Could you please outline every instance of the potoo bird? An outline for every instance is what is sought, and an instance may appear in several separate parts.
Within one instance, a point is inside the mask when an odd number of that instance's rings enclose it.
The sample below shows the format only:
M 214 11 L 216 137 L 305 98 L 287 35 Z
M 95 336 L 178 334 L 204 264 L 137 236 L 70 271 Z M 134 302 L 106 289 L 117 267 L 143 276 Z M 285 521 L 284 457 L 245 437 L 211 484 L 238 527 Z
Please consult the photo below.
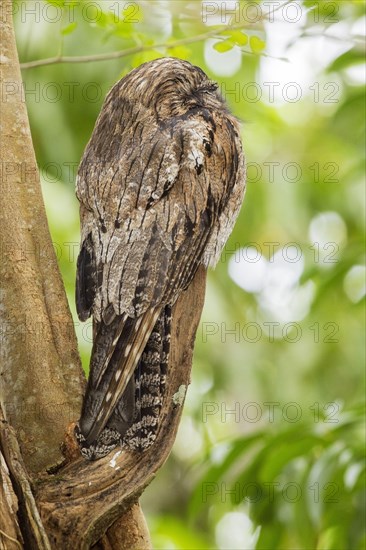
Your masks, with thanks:
M 241 207 L 245 187 L 244 162 L 238 123 L 228 110 L 216 84 L 199 68 L 177 58 L 163 58 L 142 65 L 117 82 L 107 96 L 84 154 L 77 174 L 77 196 L 80 202 L 81 248 L 77 264 L 76 303 L 81 322 L 93 315 L 93 342 L 88 383 L 76 435 L 84 457 L 94 460 L 104 456 L 119 444 L 133 450 L 144 450 L 152 444 L 156 436 L 169 356 L 171 311 L 176 299 L 190 284 L 200 264 L 215 266 Z

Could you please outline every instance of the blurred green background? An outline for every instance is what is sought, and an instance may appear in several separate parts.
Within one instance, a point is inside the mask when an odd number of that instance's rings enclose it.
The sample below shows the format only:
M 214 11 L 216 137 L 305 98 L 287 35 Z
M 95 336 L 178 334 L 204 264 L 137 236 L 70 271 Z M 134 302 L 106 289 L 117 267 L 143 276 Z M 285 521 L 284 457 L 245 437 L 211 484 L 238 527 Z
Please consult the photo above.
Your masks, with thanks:
M 201 67 L 217 82 L 232 111 L 242 122 L 242 135 L 247 162 L 247 192 L 241 214 L 216 270 L 209 273 L 205 306 L 197 336 L 192 379 L 176 444 L 167 463 L 142 498 L 155 549 L 364 549 L 364 451 L 363 404 L 364 394 L 364 298 L 365 294 L 364 205 L 364 83 L 365 71 L 364 48 L 365 15 L 363 1 L 233 2 L 169 1 L 58 1 L 46 2 L 14 2 L 19 57 L 23 65 L 24 90 L 52 236 L 73 314 L 84 366 L 87 371 L 91 339 L 91 323 L 80 324 L 75 315 L 74 284 L 79 238 L 78 205 L 74 194 L 75 172 L 106 94 L 116 80 L 144 61 L 167 55 L 184 58 Z M 91 56 L 89 62 L 48 64 L 27 69 L 27 62 L 57 56 Z M 132 48 L 128 55 L 97 62 L 93 56 Z

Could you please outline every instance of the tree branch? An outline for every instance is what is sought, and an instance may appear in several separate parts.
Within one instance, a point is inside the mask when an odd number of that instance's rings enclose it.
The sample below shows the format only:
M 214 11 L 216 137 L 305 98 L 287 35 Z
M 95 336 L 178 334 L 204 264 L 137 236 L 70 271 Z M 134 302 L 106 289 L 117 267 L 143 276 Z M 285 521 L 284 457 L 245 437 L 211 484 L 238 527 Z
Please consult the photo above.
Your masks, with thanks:
M 230 26 L 226 25 L 196 36 L 178 39 L 169 43 L 163 42 L 151 45 L 144 45 L 128 48 L 127 49 L 108 53 L 82 56 L 63 56 L 61 55 L 50 58 L 21 63 L 20 67 L 22 70 L 34 68 L 42 66 L 63 63 L 81 63 L 96 62 L 117 59 L 144 52 L 162 48 L 169 50 L 179 46 L 185 45 L 201 41 L 213 37 L 222 38 L 221 33 L 233 30 L 241 30 L 245 28 L 244 23 Z M 246 27 L 249 25 L 246 22 Z
M 99 540 L 97 544 L 92 547 L 92 550 L 149 550 L 152 548 L 147 525 L 139 505 L 135 504 L 120 518 L 109 528 L 106 534 Z
M 2 411 L 0 406 L 0 431 L 1 453 L 5 463 L 9 469 L 9 481 L 8 492 L 12 491 L 13 495 L 17 494 L 17 513 L 22 523 L 21 528 L 27 546 L 35 550 L 51 550 L 51 548 L 46 532 L 42 524 L 34 497 L 32 492 L 31 481 L 25 467 L 20 450 L 14 429 L 5 421 Z M 15 519 L 14 510 L 12 514 L 13 522 Z M 19 538 L 20 534 L 18 530 L 17 537 Z M 22 547 L 19 542 L 18 546 Z
M 80 459 L 65 468 L 53 479 L 40 484 L 36 492 L 36 498 L 44 524 L 50 537 L 53 549 L 64 549 L 67 544 L 72 548 L 84 550 L 96 542 L 110 525 L 136 502 L 146 486 L 151 482 L 159 468 L 163 465 L 170 453 L 177 431 L 187 388 L 190 382 L 190 377 L 194 340 L 203 305 L 206 273 L 202 266 L 187 291 L 183 292 L 173 309 L 171 349 L 166 389 L 159 421 L 159 427 L 156 440 L 152 446 L 141 454 L 117 450 L 101 460 L 90 462 Z

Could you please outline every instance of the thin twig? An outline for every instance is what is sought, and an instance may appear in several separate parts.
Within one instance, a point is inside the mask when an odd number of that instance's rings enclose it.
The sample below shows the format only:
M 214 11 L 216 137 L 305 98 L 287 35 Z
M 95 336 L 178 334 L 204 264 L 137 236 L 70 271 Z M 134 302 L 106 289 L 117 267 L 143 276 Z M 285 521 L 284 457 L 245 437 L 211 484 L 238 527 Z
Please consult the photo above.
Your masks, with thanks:
M 191 37 L 182 38 L 168 43 L 167 42 L 163 42 L 151 45 L 145 45 L 137 46 L 118 51 L 111 52 L 103 54 L 88 55 L 82 56 L 63 56 L 59 55 L 54 57 L 23 63 L 20 64 L 21 70 L 59 63 L 80 63 L 95 62 L 115 59 L 125 57 L 139 53 L 156 49 L 161 48 L 171 49 L 179 46 L 201 41 L 211 37 L 215 37 L 225 31 L 236 30 L 240 30 L 244 28 L 243 23 L 235 25 L 219 27 L 212 31 Z
M 178 46 L 199 42 L 211 37 L 220 37 L 220 34 L 232 30 L 241 30 L 250 27 L 262 20 L 267 20 L 266 16 L 263 17 L 257 21 L 253 21 L 244 23 L 240 23 L 236 25 L 226 25 L 196 36 L 176 40 L 169 43 L 163 42 L 157 44 L 136 46 L 123 50 L 101 54 L 81 56 L 65 56 L 59 55 L 54 57 L 32 61 L 20 64 L 20 68 L 23 70 L 60 63 L 82 63 L 95 62 L 116 59 L 125 57 L 139 53 L 149 51 L 160 48 L 172 49 Z M 293 0 L 289 0 L 273 9 L 273 13 L 295 1 Z M 247 53 L 253 53 L 248 51 Z

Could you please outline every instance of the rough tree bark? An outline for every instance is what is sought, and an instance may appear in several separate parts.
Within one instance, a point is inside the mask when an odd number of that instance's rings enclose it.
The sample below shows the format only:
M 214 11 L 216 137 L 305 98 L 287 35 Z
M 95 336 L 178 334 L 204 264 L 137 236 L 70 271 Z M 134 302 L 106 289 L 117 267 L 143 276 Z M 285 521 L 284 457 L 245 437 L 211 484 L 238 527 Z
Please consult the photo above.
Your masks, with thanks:
M 24 461 L 30 472 L 36 473 L 61 459 L 59 446 L 66 424 L 77 417 L 81 401 L 80 390 L 83 379 L 71 317 L 50 236 L 42 198 L 37 167 L 22 90 L 22 83 L 11 19 L 12 1 L 6 0 L 1 5 L 1 187 L 0 233 L 1 237 L 1 324 L 2 330 L 1 353 L 1 401 L 6 418 L 16 430 Z
M 49 232 L 43 203 L 25 103 L 21 92 L 22 85 L 11 14 L 12 0 L 3 0 L 0 6 L 1 139 L 0 156 L 1 207 L 0 214 L 1 255 L 0 276 L 0 334 L 1 338 L 0 397 L 0 549 L 26 548 L 49 549 L 79 548 L 144 550 L 151 547 L 147 527 L 138 502 L 139 497 L 168 456 L 174 441 L 190 376 L 194 339 L 203 304 L 206 272 L 200 268 L 190 289 L 181 296 L 173 309 L 172 346 L 166 393 L 162 409 L 162 420 L 155 445 L 141 455 L 118 451 L 93 464 L 77 458 L 53 475 L 48 468 L 63 459 L 60 449 L 66 426 L 78 418 L 85 381 L 81 368 L 73 325 Z

